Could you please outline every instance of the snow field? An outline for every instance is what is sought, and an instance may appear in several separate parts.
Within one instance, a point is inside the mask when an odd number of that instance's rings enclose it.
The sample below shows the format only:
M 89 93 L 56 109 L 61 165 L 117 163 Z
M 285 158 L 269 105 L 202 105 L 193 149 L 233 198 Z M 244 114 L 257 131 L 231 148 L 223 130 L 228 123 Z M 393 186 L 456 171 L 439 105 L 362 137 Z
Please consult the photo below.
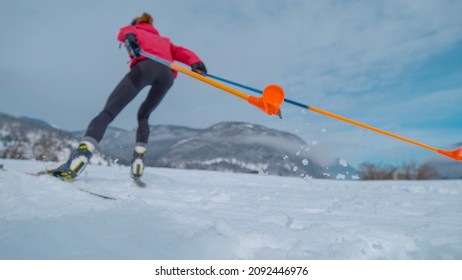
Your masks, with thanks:
M 1 160 L 7 171 L 0 171 L 0 259 L 462 259 L 462 180 L 429 181 L 346 181 L 309 179 L 189 170 L 147 168 L 143 177 L 149 187 L 137 188 L 130 180 L 128 167 L 91 165 L 76 182 L 68 183 L 48 176 L 32 177 L 24 172 L 41 170 L 47 163 L 28 161 Z M 78 188 L 112 196 L 118 200 L 107 200 L 82 192 Z

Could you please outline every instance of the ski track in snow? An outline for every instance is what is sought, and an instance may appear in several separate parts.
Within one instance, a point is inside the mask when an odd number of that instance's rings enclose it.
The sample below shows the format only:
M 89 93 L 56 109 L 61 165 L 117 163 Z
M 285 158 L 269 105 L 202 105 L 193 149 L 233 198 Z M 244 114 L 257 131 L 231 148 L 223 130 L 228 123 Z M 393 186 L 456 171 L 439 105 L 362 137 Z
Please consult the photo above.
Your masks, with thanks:
M 137 187 L 130 181 L 128 166 L 91 166 L 72 184 L 48 176 L 34 177 L 24 173 L 28 171 L 40 171 L 47 163 L 29 161 L 1 160 L 6 171 L 0 170 L 0 259 L 462 259 L 462 180 L 432 181 L 345 181 L 308 179 L 189 170 L 146 168 L 143 178 L 148 185 L 145 189 Z M 116 201 L 102 199 L 81 191 L 77 187 L 115 197 Z

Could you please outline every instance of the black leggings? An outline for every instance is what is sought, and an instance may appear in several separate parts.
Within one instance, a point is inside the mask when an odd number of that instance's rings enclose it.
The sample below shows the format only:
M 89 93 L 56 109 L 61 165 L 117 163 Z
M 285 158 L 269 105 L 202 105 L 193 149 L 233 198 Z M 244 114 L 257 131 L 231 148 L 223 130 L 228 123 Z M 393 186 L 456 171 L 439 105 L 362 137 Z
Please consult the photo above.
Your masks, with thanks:
M 152 111 L 156 108 L 172 85 L 174 80 L 174 76 L 171 69 L 156 62 L 147 59 L 139 62 L 135 65 L 127 75 L 123 78 L 110 95 L 102 112 L 91 121 L 85 135 L 85 139 L 95 140 L 96 143 L 100 142 L 108 126 L 127 104 L 134 99 L 139 92 L 146 86 L 150 85 L 152 86 L 145 101 L 144 101 L 139 109 L 137 118 L 138 120 L 138 125 L 136 141 L 141 144 L 147 144 L 149 136 L 149 129 L 148 118 Z

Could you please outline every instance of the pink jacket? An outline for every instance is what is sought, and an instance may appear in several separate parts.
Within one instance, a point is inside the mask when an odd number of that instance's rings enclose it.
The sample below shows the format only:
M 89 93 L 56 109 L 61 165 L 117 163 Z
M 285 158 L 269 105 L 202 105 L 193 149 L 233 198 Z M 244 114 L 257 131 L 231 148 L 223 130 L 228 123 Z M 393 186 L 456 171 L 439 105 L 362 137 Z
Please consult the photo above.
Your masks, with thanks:
M 141 49 L 146 52 L 167 60 L 171 62 L 178 61 L 187 65 L 190 66 L 195 63 L 202 61 L 195 53 L 183 47 L 174 45 L 169 38 L 161 36 L 157 30 L 150 24 L 146 23 L 141 23 L 139 24 L 126 26 L 121 28 L 118 35 L 118 40 L 123 43 L 125 43 L 125 36 L 131 33 L 135 34 Z M 139 57 L 131 58 L 130 68 L 132 68 L 138 61 L 146 59 L 143 55 Z M 177 74 L 175 71 L 175 78 Z

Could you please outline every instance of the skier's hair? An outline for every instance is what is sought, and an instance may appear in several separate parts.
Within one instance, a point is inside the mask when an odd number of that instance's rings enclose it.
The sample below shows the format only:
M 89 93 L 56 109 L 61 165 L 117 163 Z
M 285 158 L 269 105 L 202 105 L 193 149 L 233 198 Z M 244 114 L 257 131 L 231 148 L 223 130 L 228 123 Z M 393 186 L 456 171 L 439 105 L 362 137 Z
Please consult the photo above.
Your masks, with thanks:
M 137 17 L 133 19 L 132 24 L 147 23 L 151 24 L 152 26 L 153 20 L 153 19 L 151 15 L 145 12 L 139 17 Z

